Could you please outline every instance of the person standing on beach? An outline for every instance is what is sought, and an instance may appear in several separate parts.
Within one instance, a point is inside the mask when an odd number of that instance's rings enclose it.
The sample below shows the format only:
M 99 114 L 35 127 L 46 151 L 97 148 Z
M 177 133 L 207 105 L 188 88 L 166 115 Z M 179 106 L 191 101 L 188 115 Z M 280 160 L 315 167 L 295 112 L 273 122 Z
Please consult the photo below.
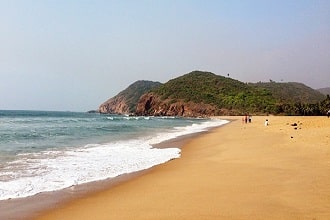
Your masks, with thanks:
M 268 126 L 268 119 L 266 119 L 264 124 L 266 125 L 264 126 Z
M 328 119 L 330 116 L 330 110 L 328 110 L 327 115 Z

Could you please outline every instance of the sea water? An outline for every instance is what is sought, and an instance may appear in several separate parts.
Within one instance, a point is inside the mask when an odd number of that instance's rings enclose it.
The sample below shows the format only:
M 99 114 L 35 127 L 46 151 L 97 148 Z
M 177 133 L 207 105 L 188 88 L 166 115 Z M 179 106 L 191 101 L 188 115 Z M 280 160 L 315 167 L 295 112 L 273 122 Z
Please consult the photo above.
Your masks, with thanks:
M 132 117 L 116 115 L 108 115 L 68 112 L 30 111 L 0 111 L 0 200 L 30 196 L 42 192 L 59 190 L 75 185 L 114 177 L 124 174 L 146 169 L 173 159 L 180 157 L 180 149 L 169 146 L 161 149 L 152 147 L 152 145 L 184 135 L 204 131 L 212 127 L 223 125 L 229 121 L 217 119 L 192 119 L 172 117 Z

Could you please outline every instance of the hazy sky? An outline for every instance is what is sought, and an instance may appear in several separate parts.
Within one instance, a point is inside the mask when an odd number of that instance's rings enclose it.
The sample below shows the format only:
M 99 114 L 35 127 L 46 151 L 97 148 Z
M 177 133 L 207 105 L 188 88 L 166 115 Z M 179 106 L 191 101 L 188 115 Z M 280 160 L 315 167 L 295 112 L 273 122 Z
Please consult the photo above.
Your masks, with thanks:
M 0 0 L 0 109 L 27 109 L 84 111 L 98 108 L 99 104 L 118 93 L 132 83 L 141 79 L 164 82 L 194 70 L 210 71 L 219 75 L 229 75 L 233 78 L 246 82 L 269 81 L 296 81 L 304 83 L 313 88 L 330 87 L 330 0 L 273 0 L 247 1 L 220 0 L 216 1 L 206 0 L 195 1 L 173 0 L 128 1 L 122 0 L 115 1 L 107 0 Z

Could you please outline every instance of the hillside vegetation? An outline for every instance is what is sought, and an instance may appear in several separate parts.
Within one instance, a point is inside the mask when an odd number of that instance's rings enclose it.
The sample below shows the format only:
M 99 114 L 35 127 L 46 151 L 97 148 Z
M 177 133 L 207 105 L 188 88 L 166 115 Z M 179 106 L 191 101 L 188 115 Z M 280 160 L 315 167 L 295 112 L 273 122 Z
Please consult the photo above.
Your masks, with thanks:
M 220 108 L 241 113 L 246 112 L 264 112 L 271 111 L 276 102 L 269 90 L 249 85 L 233 79 L 219 76 L 209 72 L 195 71 L 169 81 L 166 83 L 152 90 L 152 92 L 160 96 L 162 100 L 170 99 L 172 103 L 181 100 L 185 102 L 189 102 L 210 104 Z
M 251 83 L 251 85 L 254 85 L 261 88 L 264 88 L 270 91 L 275 99 L 280 103 L 315 103 L 324 100 L 325 96 L 318 91 L 311 88 L 301 83 L 294 82 L 280 83 L 272 81 L 271 82 L 265 83 L 260 83 L 262 82 L 256 83 Z
M 194 71 L 171 80 L 164 84 L 158 82 L 144 81 L 138 81 L 130 86 L 126 89 L 100 106 L 99 112 L 104 113 L 151 115 L 159 115 L 182 116 L 193 117 L 230 114 L 232 115 L 247 114 L 271 114 L 294 115 L 324 115 L 330 107 L 330 97 L 326 96 L 315 90 L 300 83 L 277 83 L 272 81 L 268 83 L 244 83 L 228 77 L 220 76 L 210 72 Z

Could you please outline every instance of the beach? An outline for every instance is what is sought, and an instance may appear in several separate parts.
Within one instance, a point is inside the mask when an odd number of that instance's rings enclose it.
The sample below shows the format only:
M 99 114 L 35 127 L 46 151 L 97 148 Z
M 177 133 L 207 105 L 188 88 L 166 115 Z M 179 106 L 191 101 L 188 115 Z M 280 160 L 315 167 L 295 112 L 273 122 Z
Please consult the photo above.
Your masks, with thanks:
M 66 201 L 39 213 L 38 219 L 80 219 L 217 219 L 330 219 L 330 119 L 321 117 L 254 116 L 251 123 L 242 123 L 241 117 L 223 117 L 234 121 L 230 123 L 190 139 L 182 147 L 181 158 L 172 160 L 164 164 L 149 169 L 141 174 L 104 189 L 94 191 L 83 196 Z M 269 119 L 269 126 L 264 125 L 265 119 Z

